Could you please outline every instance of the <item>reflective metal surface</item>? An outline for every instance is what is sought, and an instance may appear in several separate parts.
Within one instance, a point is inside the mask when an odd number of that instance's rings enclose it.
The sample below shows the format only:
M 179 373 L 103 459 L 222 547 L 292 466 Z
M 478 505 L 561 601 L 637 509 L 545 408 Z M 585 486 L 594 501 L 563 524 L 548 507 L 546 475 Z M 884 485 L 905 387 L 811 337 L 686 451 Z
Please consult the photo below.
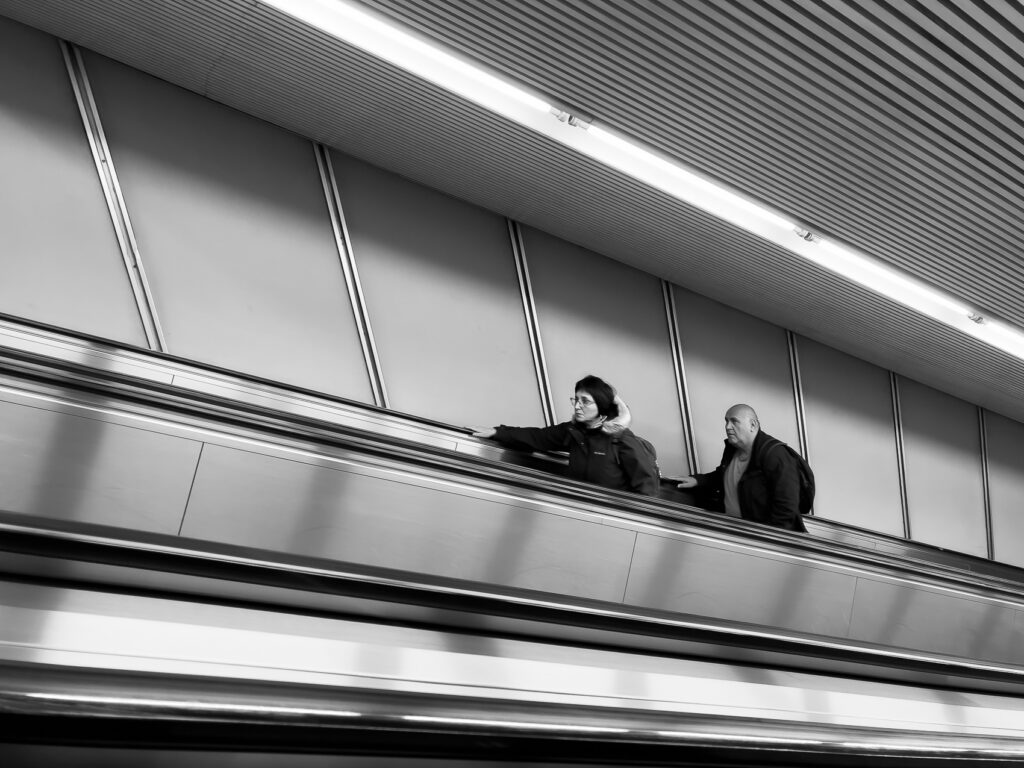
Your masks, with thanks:
M 5 743 L 160 744 L 177 722 L 177 744 L 252 744 L 256 749 L 276 737 L 278 749 L 316 746 L 323 752 L 397 753 L 410 747 L 464 755 L 541 756 L 521 737 L 540 739 L 548 757 L 596 757 L 595 747 L 616 763 L 623 763 L 624 749 L 700 749 L 727 744 L 746 753 L 786 748 L 790 757 L 858 754 L 859 749 L 883 756 L 1024 757 L 1024 698 L 956 689 L 887 684 L 876 681 L 498 637 L 492 635 L 403 626 L 77 588 L 4 581 L 0 587 L 0 723 L 20 723 L 21 728 L 0 731 L 0 755 Z M 456 741 L 440 745 L 428 735 L 445 734 Z M 759 762 L 767 765 L 780 756 L 767 751 Z
M 192 490 L 182 535 L 427 573 L 609 600 L 621 600 L 635 534 L 631 531 L 527 507 L 506 499 L 404 472 L 375 476 L 357 467 L 326 467 L 207 445 Z
M 627 604 L 656 608 L 673 612 L 735 620 L 836 637 L 846 637 L 856 579 L 854 575 L 804 562 L 794 562 L 775 557 L 767 552 L 755 553 L 718 544 L 691 539 L 640 534 L 637 538 L 625 600 Z
M 125 265 L 127 277 L 132 287 L 138 315 L 141 320 L 149 347 L 163 353 L 167 348 L 137 242 L 111 155 L 88 76 L 86 72 L 81 49 L 62 40 L 60 44 L 70 81 L 90 145 L 97 172 Z
M 11 511 L 38 515 L 57 505 L 67 517 L 147 529 L 125 509 L 164 510 L 149 530 L 179 532 L 187 536 L 492 584 L 658 609 L 672 614 L 732 621 L 753 629 L 815 634 L 841 640 L 850 638 L 912 650 L 1019 664 L 1013 640 L 1022 606 L 1019 572 L 971 570 L 987 562 L 880 536 L 868 540 L 873 549 L 776 531 L 577 484 L 564 484 L 419 442 L 397 442 L 375 431 L 331 433 L 328 422 L 288 416 L 287 406 L 332 414 L 329 401 L 296 397 L 293 403 L 273 388 L 239 382 L 241 400 L 252 390 L 282 401 L 284 409 L 236 411 L 231 399 L 173 399 L 174 387 L 151 393 L 153 404 L 147 406 L 141 384 L 112 378 L 124 400 L 57 384 L 45 385 L 8 376 L 0 403 L 10 423 L 5 491 Z M 892 630 L 893 609 L 905 600 L 872 591 L 870 582 L 890 585 L 926 616 L 888 638 L 877 627 Z M 209 377 L 230 394 L 231 377 L 213 373 Z M 364 417 L 387 424 L 389 416 L 366 408 Z M 336 411 L 342 419 L 359 410 L 344 403 Z M 176 375 L 188 371 L 183 364 L 169 362 Z M 40 504 L 33 495 L 47 493 L 52 503 Z M 400 431 L 412 422 L 394 417 Z M 421 423 L 416 427 L 429 436 L 433 427 Z M 969 638 L 990 638 L 983 648 Z M 118 504 L 127 495 L 135 506 Z M 882 605 L 889 620 L 877 618 Z
M 97 412 L 72 413 L 49 410 L 44 403 L 12 402 L 9 395 L 0 393 L 0 453 L 0 507 L 36 516 L 85 520 L 140 530 L 178 533 L 202 446 L 200 441 L 161 433 L 142 424 L 133 427 L 110 422 Z
M 982 660 L 997 660 L 1024 665 L 1024 606 L 990 601 L 966 595 L 944 593 L 918 586 L 861 576 L 857 580 L 857 589 L 850 617 L 850 636 L 870 642 Z

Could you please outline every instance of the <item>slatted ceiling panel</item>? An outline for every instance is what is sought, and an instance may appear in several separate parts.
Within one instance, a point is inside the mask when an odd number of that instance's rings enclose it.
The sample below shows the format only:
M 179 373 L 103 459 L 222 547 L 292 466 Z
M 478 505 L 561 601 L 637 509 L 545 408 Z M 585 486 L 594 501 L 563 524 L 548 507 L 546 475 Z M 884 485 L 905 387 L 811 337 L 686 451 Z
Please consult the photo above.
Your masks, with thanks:
M 552 83 L 608 122 L 636 123 L 628 108 L 655 113 L 656 121 L 643 129 L 657 144 L 748 190 L 789 208 L 827 231 L 865 243 L 878 256 L 926 270 L 921 273 L 941 284 L 948 268 L 975 300 L 982 304 L 991 293 L 971 277 L 978 272 L 966 264 L 957 272 L 963 253 L 991 253 L 1021 246 L 1019 232 L 998 223 L 965 236 L 950 225 L 976 197 L 984 202 L 973 211 L 980 220 L 990 219 L 994 208 L 1017 219 L 1017 198 L 1001 199 L 1002 160 L 974 135 L 999 121 L 973 109 L 973 101 L 952 92 L 970 120 L 947 109 L 940 97 L 909 90 L 931 82 L 928 67 L 955 66 L 958 56 L 917 54 L 911 47 L 897 60 L 889 47 L 930 41 L 890 9 L 891 4 L 806 4 L 694 2 L 661 7 L 660 29 L 625 4 L 599 6 L 615 16 L 601 28 L 591 25 L 586 10 L 595 4 L 561 4 L 564 46 L 553 49 L 542 30 L 559 28 L 546 4 L 521 4 L 514 19 L 500 18 L 514 29 L 502 36 L 495 12 L 483 23 L 463 5 L 389 2 L 377 6 L 415 20 L 421 28 L 509 71 L 521 71 L 542 90 L 558 92 Z M 692 130 L 694 116 L 698 125 L 713 121 L 711 135 L 719 133 L 717 155 Z M 863 8 L 877 14 L 877 22 L 864 13 L 856 14 L 880 39 L 876 42 L 851 25 L 849 16 Z M 949 262 L 939 270 L 928 270 L 915 255 L 939 251 Z M 871 229 L 883 229 L 889 223 L 903 233 L 901 246 L 872 236 Z M 667 111 L 696 94 L 702 96 L 695 116 Z M 803 195 L 796 199 L 785 180 L 806 170 L 816 178 L 802 179 Z M 648 75 L 658 56 L 659 88 L 651 89 Z M 931 115 L 945 116 L 950 125 L 939 131 Z M 679 126 L 672 136 L 661 130 L 658 121 Z M 979 159 L 959 156 L 967 149 L 987 161 L 978 169 Z M 837 209 L 825 201 L 845 201 L 850 207 Z M 675 65 L 671 55 L 685 56 L 685 67 Z M 948 242 L 945 246 L 931 234 L 937 228 Z M 574 75 L 566 72 L 566 62 L 579 63 Z M 746 136 L 727 132 L 741 124 Z M 902 197 L 913 207 L 893 205 Z M 907 195 L 908 185 L 916 185 L 916 194 Z M 979 170 L 988 176 L 970 180 Z
M 931 230 L 928 226 L 921 231 L 920 239 L 910 244 L 916 250 L 924 250 L 929 253 L 933 251 L 944 251 L 956 260 L 962 251 L 973 252 L 985 247 L 984 234 L 999 234 L 1000 226 L 996 226 L 973 235 L 978 242 L 971 242 L 955 228 L 951 229 L 947 227 L 945 235 L 951 243 L 945 245 L 931 234 Z M 893 206 L 897 194 L 903 194 L 905 183 L 899 179 L 895 179 L 898 183 L 887 197 L 880 200 L 878 193 L 874 194 L 874 200 L 885 205 L 881 212 L 886 218 L 882 221 L 891 220 L 894 209 L 911 220 L 932 225 L 944 224 L 946 219 L 955 218 L 956 211 L 944 214 L 931 212 L 928 208 L 916 204 L 914 209 L 900 211 L 899 206 Z M 934 197 L 930 192 L 939 181 L 951 187 L 957 187 L 957 191 L 961 191 L 964 185 L 963 180 L 969 173 L 969 167 L 959 168 L 955 179 L 946 180 L 936 176 L 934 170 L 931 177 L 921 182 L 921 194 L 909 197 L 912 205 L 920 198 Z M 855 201 L 863 197 L 870 203 L 873 197 L 864 195 L 864 190 L 847 186 L 843 188 L 817 188 L 816 192 L 819 200 Z M 876 239 L 872 241 L 873 249 L 878 255 L 887 256 L 897 262 L 902 261 L 906 264 L 908 253 L 911 257 L 914 251 L 908 251 L 906 246 L 902 249 Z M 864 210 L 863 205 L 858 209 L 851 206 L 845 210 L 846 216 L 854 220 L 859 219 L 870 222 L 879 221 L 879 211 Z M 1000 241 L 989 239 L 987 245 L 990 250 L 1000 250 L 1017 247 L 1021 242 L 1017 232 L 1011 232 L 1013 238 L 1007 237 Z M 871 182 L 875 184 L 885 176 L 890 166 L 885 166 L 880 170 L 873 170 Z M 976 271 L 971 268 L 956 275 L 962 283 L 969 282 Z M 930 276 L 941 284 L 943 280 L 943 272 L 927 271 L 922 274 Z M 987 288 L 978 288 L 975 298 L 981 303 L 988 294 Z M 821 218 L 827 221 L 835 217 L 834 208 L 819 208 L 820 211 L 830 214 Z M 991 209 L 976 209 L 976 214 L 980 217 L 991 217 Z M 872 156 L 869 151 L 848 153 L 855 157 L 863 155 Z M 805 151 L 810 145 L 806 142 L 797 147 L 797 151 Z M 786 172 L 792 173 L 792 169 L 780 168 L 780 178 Z M 845 181 L 846 175 L 836 177 L 841 181 Z M 756 10 L 764 10 L 764 5 L 758 5 Z M 725 4 L 716 4 L 714 8 L 722 8 Z M 899 156 L 895 156 L 892 161 L 899 162 Z M 801 168 L 801 163 L 796 163 L 794 167 Z M 849 117 L 857 119 L 856 112 Z M 973 198 L 968 198 L 967 203 L 973 202 Z M 854 133 L 852 137 L 856 138 L 860 134 Z M 957 200 L 957 204 L 962 204 L 963 200 Z M 826 93 L 824 98 L 829 98 L 830 94 Z M 807 165 L 814 169 L 814 165 L 809 163 Z M 773 9 L 778 4 L 770 4 Z M 789 190 L 780 190 L 785 194 Z M 736 137 L 729 137 L 733 142 Z M 853 179 L 859 183 L 860 179 Z M 757 94 L 748 94 L 753 97 Z M 716 167 L 722 168 L 724 164 Z
M 212 14 L 202 14 L 202 8 L 189 8 L 190 18 L 184 18 L 171 4 L 161 3 L 136 4 L 130 0 L 76 0 L 77 7 L 74 17 L 75 35 L 65 37 L 88 49 L 99 52 L 118 52 L 112 57 L 144 71 L 173 71 L 176 84 L 201 93 L 208 73 L 216 60 L 216 56 L 232 35 L 230 22 Z M 11 3 L 10 16 L 45 30 L 66 26 L 68 20 L 64 10 L 55 4 Z M 194 30 L 201 25 L 204 31 L 202 40 L 193 40 Z
M 983 218 L 987 217 L 985 213 L 981 213 Z M 962 179 L 968 177 L 966 176 L 965 176 L 958 177 Z M 957 203 L 961 203 L 964 201 L 962 200 L 958 200 Z M 967 173 L 969 174 L 970 172 L 968 169 Z M 998 246 L 1002 244 L 994 244 Z M 1017 239 L 1018 244 L 1019 243 L 1019 239 Z M 960 185 L 963 187 L 963 183 Z M 961 191 L 963 191 L 962 187 Z M 912 250 L 910 253 L 912 254 Z M 967 275 L 970 276 L 970 274 Z
M 930 125 L 916 117 L 909 100 L 871 96 L 915 85 L 912 76 L 890 85 L 891 73 L 851 47 L 837 53 L 832 38 L 808 36 L 806 29 L 826 18 L 837 28 L 819 27 L 838 41 L 851 34 L 842 14 L 824 4 L 692 2 L 643 6 L 623 0 L 543 2 L 388 0 L 384 10 L 547 93 L 592 110 L 604 120 L 781 209 L 939 282 L 949 280 L 1010 305 L 1022 283 L 1018 244 L 1024 239 L 1015 205 L 1021 190 L 970 173 L 977 163 L 950 153 L 949 125 Z M 386 168 L 655 274 L 804 335 L 1019 420 L 1024 418 L 1024 364 L 929 321 L 704 213 L 478 109 L 325 36 L 245 0 L 164 3 L 157 0 L 0 0 L 1 12 Z M 997 212 L 988 226 L 958 224 L 960 210 L 977 223 Z M 888 12 L 884 4 L 859 3 L 867 12 Z M 1005 163 L 999 173 L 1017 173 Z

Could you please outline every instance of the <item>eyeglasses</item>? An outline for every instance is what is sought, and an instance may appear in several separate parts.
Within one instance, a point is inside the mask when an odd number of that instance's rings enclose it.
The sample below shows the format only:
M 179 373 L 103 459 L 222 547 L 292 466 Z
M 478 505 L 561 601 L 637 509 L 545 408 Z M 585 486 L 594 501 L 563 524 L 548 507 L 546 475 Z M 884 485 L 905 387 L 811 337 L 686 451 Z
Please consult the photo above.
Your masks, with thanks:
M 570 403 L 574 406 L 578 405 L 583 408 L 595 404 L 594 400 L 587 398 L 581 398 L 573 396 L 569 398 Z

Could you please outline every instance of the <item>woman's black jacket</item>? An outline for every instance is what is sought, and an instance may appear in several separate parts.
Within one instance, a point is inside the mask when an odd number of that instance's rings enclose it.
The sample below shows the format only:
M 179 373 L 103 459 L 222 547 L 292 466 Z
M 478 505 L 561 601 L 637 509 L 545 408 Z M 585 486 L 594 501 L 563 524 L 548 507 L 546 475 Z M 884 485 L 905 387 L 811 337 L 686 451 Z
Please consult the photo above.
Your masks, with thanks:
M 494 439 L 511 448 L 533 451 L 569 451 L 569 458 L 567 476 L 613 489 L 630 491 L 651 496 L 658 496 L 660 484 L 657 467 L 629 429 L 613 435 L 606 434 L 600 428 L 586 429 L 572 422 L 566 422 L 548 427 L 511 427 L 503 425 L 496 427 Z

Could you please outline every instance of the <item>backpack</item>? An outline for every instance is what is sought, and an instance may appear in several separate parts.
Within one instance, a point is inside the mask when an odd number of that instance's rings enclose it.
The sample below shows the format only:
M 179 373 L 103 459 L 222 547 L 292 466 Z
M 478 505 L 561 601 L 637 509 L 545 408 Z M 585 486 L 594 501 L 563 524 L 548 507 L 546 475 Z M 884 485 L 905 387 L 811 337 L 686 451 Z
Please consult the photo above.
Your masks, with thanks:
M 813 470 L 803 456 L 786 443 L 777 440 L 764 449 L 768 451 L 778 445 L 782 445 L 796 463 L 798 467 L 799 481 L 800 485 L 799 512 L 803 515 L 808 515 L 812 511 L 816 488 Z
M 641 447 L 642 453 L 641 459 L 654 467 L 656 477 L 661 477 L 660 468 L 658 464 L 656 448 L 650 441 L 634 433 L 630 433 Z M 615 462 L 621 465 L 621 461 L 618 451 L 619 438 L 616 435 L 612 440 Z

